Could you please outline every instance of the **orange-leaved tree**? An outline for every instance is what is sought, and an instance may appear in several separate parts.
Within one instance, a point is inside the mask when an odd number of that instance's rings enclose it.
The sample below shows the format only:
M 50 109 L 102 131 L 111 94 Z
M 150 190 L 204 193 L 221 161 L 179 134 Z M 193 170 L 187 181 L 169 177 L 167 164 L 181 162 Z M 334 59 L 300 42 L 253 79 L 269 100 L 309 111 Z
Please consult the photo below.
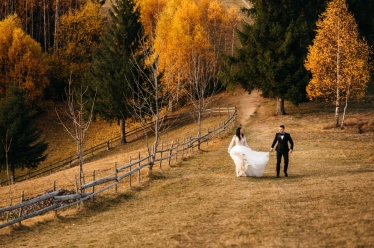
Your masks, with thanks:
M 6 95 L 11 84 L 15 84 L 25 90 L 26 94 L 26 98 L 29 102 L 39 100 L 42 96 L 44 89 L 48 83 L 48 79 L 46 74 L 48 66 L 47 67 L 46 56 L 43 52 L 41 46 L 20 28 L 21 24 L 17 15 L 12 15 L 0 22 L 0 74 L 2 75 L 0 78 L 0 96 Z
M 92 59 L 93 52 L 99 45 L 101 33 L 103 25 L 101 6 L 99 3 L 92 3 L 91 1 L 87 1 L 87 3 L 79 9 L 69 11 L 69 13 L 62 15 L 59 21 L 55 39 L 56 44 L 54 54 L 53 54 L 61 73 L 62 74 L 57 76 L 66 81 L 73 75 L 72 79 L 74 83 L 80 83 L 85 74 L 86 70 Z
M 145 29 L 145 33 L 150 36 L 153 37 L 160 14 L 163 10 L 166 4 L 167 0 L 139 0 L 137 1 L 140 7 L 141 13 L 141 20 Z
M 185 96 L 187 93 L 184 87 L 188 80 L 187 69 L 191 67 L 191 54 L 200 56 L 200 58 L 211 59 L 210 64 L 216 63 L 217 66 L 222 63 L 219 56 L 215 56 L 220 52 L 231 52 L 234 40 L 233 31 L 240 20 L 238 13 L 232 10 L 228 11 L 216 0 L 203 0 L 199 1 L 187 0 L 173 0 L 168 2 L 159 16 L 155 33 L 155 49 L 160 56 L 160 69 L 164 71 L 164 80 L 169 90 L 181 97 Z M 213 57 L 211 53 L 215 53 Z
M 323 100 L 335 103 L 335 126 L 338 127 L 339 123 L 339 109 L 342 102 L 345 101 L 345 105 L 341 128 L 343 128 L 346 108 L 349 100 L 354 98 L 359 99 L 363 97 L 368 83 L 370 79 L 370 64 L 369 62 L 370 50 L 364 38 L 360 38 L 357 25 L 353 15 L 349 11 L 345 0 L 333 0 L 328 5 L 326 10 L 321 16 L 317 23 L 317 33 L 312 45 L 309 47 L 307 57 L 305 61 L 305 68 L 312 73 L 312 78 L 307 87 L 307 94 L 310 100 Z

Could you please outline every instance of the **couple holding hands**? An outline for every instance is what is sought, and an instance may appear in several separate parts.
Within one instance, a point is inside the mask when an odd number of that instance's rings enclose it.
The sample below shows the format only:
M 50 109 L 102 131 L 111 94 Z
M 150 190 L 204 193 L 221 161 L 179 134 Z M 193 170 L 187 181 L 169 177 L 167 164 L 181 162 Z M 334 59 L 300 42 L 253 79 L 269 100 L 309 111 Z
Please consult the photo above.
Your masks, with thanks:
M 254 151 L 247 145 L 246 137 L 243 133 L 243 128 L 239 127 L 236 132 L 228 148 L 228 151 L 236 166 L 236 176 L 248 176 L 261 177 L 265 171 L 265 167 L 269 160 L 269 152 L 260 152 Z M 284 125 L 280 125 L 279 132 L 275 134 L 274 140 L 271 146 L 270 152 L 274 151 L 274 145 L 275 147 L 277 160 L 276 167 L 276 177 L 279 178 L 280 176 L 280 167 L 282 156 L 284 161 L 284 173 L 285 177 L 288 177 L 287 168 L 288 170 L 289 157 L 289 153 L 292 153 L 294 144 L 290 134 L 285 132 L 285 128 Z

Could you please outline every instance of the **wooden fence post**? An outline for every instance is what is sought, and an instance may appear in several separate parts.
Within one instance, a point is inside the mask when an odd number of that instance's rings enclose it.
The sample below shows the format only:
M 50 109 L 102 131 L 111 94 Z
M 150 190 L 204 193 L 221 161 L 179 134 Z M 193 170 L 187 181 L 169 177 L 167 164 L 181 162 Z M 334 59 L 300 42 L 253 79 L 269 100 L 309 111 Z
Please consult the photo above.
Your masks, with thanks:
M 118 177 L 117 168 L 117 163 L 116 161 L 114 165 L 116 179 L 116 181 Z M 119 192 L 118 191 L 118 184 L 116 184 L 115 187 L 115 193 Z
M 178 149 L 179 145 L 179 140 L 177 140 L 176 149 L 175 157 L 175 161 L 177 162 L 178 154 L 179 147 Z
M 109 144 L 109 141 L 107 141 L 106 144 L 106 149 L 108 152 L 110 148 Z
M 212 143 L 214 143 L 214 132 L 212 135 Z M 215 126 L 214 125 L 213 130 L 215 130 Z
M 138 171 L 138 182 L 140 185 L 140 168 Z M 138 152 L 138 160 L 139 162 L 138 167 L 140 167 L 140 152 Z
M 22 203 L 24 199 L 24 191 L 22 191 L 21 194 L 21 198 L 20 203 Z M 22 217 L 22 209 L 24 208 L 20 207 L 19 212 L 19 218 Z M 19 225 L 21 225 L 21 221 L 20 220 Z
M 168 165 L 170 166 L 171 161 L 171 157 L 173 148 L 173 140 L 171 143 L 168 159 Z
M 206 141 L 206 145 L 209 146 L 208 140 L 209 142 L 209 133 L 210 131 L 208 127 L 208 133 Z
M 190 152 L 191 156 L 193 153 L 193 145 L 192 136 L 190 133 L 190 146 L 191 150 Z
M 56 191 L 56 182 L 54 179 L 53 186 L 53 192 Z M 57 209 L 55 209 L 54 212 L 54 216 L 57 217 L 58 215 Z
M 159 167 L 161 168 L 162 164 L 163 152 L 164 142 L 162 142 L 161 145 L 161 156 L 160 163 Z
M 130 173 L 129 178 L 129 183 L 130 189 L 132 185 L 131 184 L 131 180 L 132 176 Z M 132 160 L 130 155 L 129 158 L 129 164 L 131 164 Z M 129 171 L 131 171 L 131 165 L 129 168 Z
M 94 197 L 95 187 L 93 184 L 92 189 L 92 194 L 93 194 L 91 198 L 93 203 L 94 201 Z M 92 177 L 93 179 L 91 180 L 95 181 L 96 170 L 93 170 L 93 174 Z
M 74 176 L 75 182 L 76 194 L 78 194 L 78 184 L 77 180 L 76 175 Z M 77 209 L 78 211 L 80 207 L 80 203 L 78 201 L 77 205 Z
M 185 137 L 183 137 L 182 140 L 182 159 L 184 156 L 184 149 L 185 141 Z
M 221 137 L 220 132 L 221 134 L 221 129 L 223 125 L 224 125 L 223 123 L 221 127 L 221 125 L 219 125 L 218 134 L 219 139 Z

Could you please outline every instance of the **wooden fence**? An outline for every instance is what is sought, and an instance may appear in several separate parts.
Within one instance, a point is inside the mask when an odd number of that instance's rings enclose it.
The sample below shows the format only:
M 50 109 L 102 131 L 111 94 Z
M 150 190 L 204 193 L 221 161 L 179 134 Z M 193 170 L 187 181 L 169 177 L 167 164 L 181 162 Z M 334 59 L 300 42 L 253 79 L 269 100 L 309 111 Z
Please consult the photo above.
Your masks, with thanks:
M 94 196 L 107 190 L 114 187 L 117 193 L 117 185 L 123 180 L 128 177 L 129 186 L 131 187 L 132 181 L 131 182 L 132 175 L 137 174 L 138 183 L 140 183 L 140 172 L 143 168 L 157 165 L 162 166 L 162 161 L 170 165 L 172 159 L 177 161 L 179 157 L 183 157 L 194 152 L 194 148 L 205 142 L 206 144 L 217 136 L 220 136 L 222 132 L 226 131 L 235 121 L 237 114 L 236 108 L 225 108 L 225 111 L 229 111 L 229 116 L 220 126 L 212 130 L 208 130 L 208 132 L 200 137 L 195 138 L 191 136 L 182 140 L 182 142 L 172 142 L 170 146 L 164 149 L 162 144 L 161 149 L 156 151 L 154 162 L 153 163 L 149 156 L 142 158 L 139 152 L 136 161 L 131 161 L 130 157 L 130 163 L 119 167 L 115 166 L 113 173 L 100 179 L 95 179 L 95 174 L 93 174 L 93 180 L 81 186 L 80 191 L 75 177 L 76 187 L 75 192 L 62 196 L 60 191 L 55 189 L 55 182 L 54 184 L 53 191 L 23 202 L 23 193 L 19 204 L 2 208 L 0 208 L 0 215 L 8 214 L 5 223 L 0 224 L 0 228 L 8 226 L 39 215 L 42 215 L 50 211 L 55 211 L 55 214 L 59 210 L 75 205 L 79 208 L 79 204 L 90 199 L 94 200 Z M 43 208 L 24 214 L 23 209 L 28 206 L 50 199 L 50 204 Z M 94 187 L 103 186 L 99 189 Z
M 14 182 L 18 182 L 29 179 L 46 175 L 51 174 L 67 166 L 71 167 L 78 164 L 78 156 L 75 154 L 67 157 L 58 161 L 45 166 L 39 169 L 28 170 L 26 173 L 19 175 L 14 178 Z M 117 146 L 120 145 L 120 141 L 121 137 L 119 136 L 84 150 L 83 153 L 83 157 L 87 158 L 93 155 L 98 152 L 108 150 Z M 166 125 L 170 125 L 173 123 L 181 123 L 192 119 L 194 114 L 188 113 L 186 114 L 179 114 L 169 115 L 164 121 Z M 127 141 L 135 140 L 144 135 L 144 130 L 149 130 L 153 123 L 149 123 L 144 128 L 140 127 L 129 130 L 125 135 Z M 206 109 L 203 114 L 204 117 L 209 115 L 218 114 L 229 114 L 234 110 L 234 107 L 215 107 L 217 108 Z M 0 182 L 0 186 L 8 185 L 8 181 Z

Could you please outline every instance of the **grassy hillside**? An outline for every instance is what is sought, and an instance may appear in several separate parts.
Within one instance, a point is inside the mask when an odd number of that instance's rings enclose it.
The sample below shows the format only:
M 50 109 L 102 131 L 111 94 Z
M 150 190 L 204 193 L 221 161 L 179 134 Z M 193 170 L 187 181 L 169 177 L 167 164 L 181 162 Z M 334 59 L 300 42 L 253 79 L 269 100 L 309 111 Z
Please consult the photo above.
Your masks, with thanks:
M 131 155 L 133 158 L 138 156 L 139 151 L 142 157 L 146 157 L 146 144 L 144 139 L 140 138 L 122 146 L 118 145 L 108 151 L 97 152 L 91 157 L 85 159 L 84 169 L 86 181 L 91 180 L 93 171 L 96 171 L 96 178 L 104 177 L 113 172 L 115 162 L 119 166 L 127 164 Z M 12 186 L 12 195 L 18 199 L 22 191 L 25 191 L 25 197 L 30 198 L 42 194 L 47 190 L 52 188 L 53 182 L 56 181 L 57 187 L 66 189 L 75 190 L 74 176 L 79 177 L 79 168 L 77 167 L 63 169 L 56 173 L 38 178 L 34 178 L 30 180 L 19 182 Z M 47 114 L 40 123 L 44 128 L 44 134 L 46 139 L 50 145 L 49 150 L 51 154 L 55 155 L 55 158 L 68 156 L 70 154 L 74 154 L 75 144 L 70 136 L 66 134 L 60 125 L 50 125 L 48 118 L 54 119 L 53 114 Z M 191 135 L 196 136 L 197 132 L 197 124 L 194 120 L 183 123 L 173 126 L 169 131 L 162 134 L 160 139 L 162 143 L 170 145 L 171 141 L 181 140 L 186 137 Z M 113 127 L 107 123 L 102 121 L 93 122 L 85 139 L 86 147 L 99 143 L 114 137 Z M 221 116 L 215 115 L 203 119 L 202 132 L 205 133 L 210 129 L 215 128 L 225 120 L 228 116 L 222 114 Z M 226 106 L 231 103 L 224 102 L 226 98 L 232 93 L 223 92 L 215 96 L 211 106 L 213 107 Z M 0 187 L 0 206 L 9 206 L 9 188 L 5 186 Z M 187 106 L 181 111 L 188 111 L 191 106 Z M 53 112 L 52 107 L 49 111 Z M 234 106 L 232 102 L 230 106 Z
M 235 129 L 229 130 L 228 134 L 203 147 L 203 151 L 170 166 L 156 167 L 152 178 L 148 178 L 142 173 L 141 183 L 129 188 L 127 183 L 120 183 L 117 195 L 114 190 L 98 196 L 95 203 L 90 203 L 78 212 L 75 207 L 59 212 L 58 218 L 50 214 L 25 221 L 21 227 L 0 229 L 0 247 L 7 247 L 371 247 L 374 243 L 374 120 L 374 109 L 373 84 L 370 93 L 362 103 L 349 103 L 347 111 L 346 128 L 342 130 L 333 128 L 334 106 L 315 103 L 307 103 L 296 107 L 286 102 L 285 106 L 288 116 L 273 116 L 276 102 L 245 94 L 240 90 L 233 94 L 223 93 L 217 97 L 217 104 L 238 106 L 239 112 L 237 126 L 242 123 L 250 148 L 260 151 L 268 151 L 279 124 L 285 124 L 287 132 L 291 133 L 295 143 L 294 153 L 290 156 L 289 177 L 275 178 L 275 153 L 270 153 L 270 161 L 262 178 L 244 177 L 236 178 L 233 162 L 227 152 L 227 148 Z M 125 163 L 139 151 L 144 151 L 144 144 L 141 140 L 125 146 L 116 148 L 89 161 L 86 166 L 87 173 L 96 170 L 104 174 L 113 169 L 114 162 Z M 57 181 L 57 187 L 74 188 L 73 176 L 78 174 L 78 168 L 71 168 L 46 177 L 14 185 L 15 197 L 19 197 L 23 189 L 28 196 L 39 194 L 52 186 L 53 179 Z M 45 122 L 46 138 L 55 140 L 53 148 L 60 156 L 68 149 L 74 152 L 74 145 L 52 118 L 50 123 Z M 91 142 L 99 142 L 119 133 L 116 125 L 110 126 L 103 122 L 93 123 Z M 194 134 L 196 126 L 192 123 L 175 129 L 162 138 L 169 141 L 187 134 Z M 217 124 L 223 118 L 211 118 L 204 123 L 205 130 Z M 8 187 L 0 187 L 0 199 L 6 201 L 9 191 Z
M 370 247 L 374 242 L 374 193 L 372 189 L 374 185 L 374 134 L 371 124 L 367 124 L 362 134 L 357 132 L 357 123 L 366 121 L 370 123 L 374 115 L 374 100 L 370 98 L 359 104 L 350 104 L 347 122 L 352 124 L 344 130 L 330 128 L 334 118 L 334 107 L 312 103 L 304 104 L 298 107 L 286 103 L 287 116 L 272 116 L 276 103 L 265 99 L 250 118 L 241 118 L 247 114 L 242 104 L 250 96 L 242 95 L 239 100 L 235 96 L 227 97 L 226 102 L 237 101 L 236 105 L 241 107 L 239 119 L 243 122 L 249 144 L 254 150 L 267 151 L 280 123 L 285 125 L 295 142 L 295 150 L 290 159 L 289 178 L 275 179 L 275 153 L 271 153 L 271 159 L 262 178 L 243 177 L 236 178 L 233 163 L 226 151 L 234 129 L 225 137 L 216 140 L 199 155 L 191 157 L 171 166 L 155 170 L 152 178 L 130 189 L 124 185 L 119 186 L 120 193 L 100 196 L 95 204 L 90 204 L 84 209 L 78 212 L 73 208 L 61 214 L 59 218 L 48 216 L 38 220 L 25 221 L 23 226 L 14 230 L 0 230 L 0 244 L 9 247 L 175 247 L 224 247 L 228 246 L 249 247 Z

